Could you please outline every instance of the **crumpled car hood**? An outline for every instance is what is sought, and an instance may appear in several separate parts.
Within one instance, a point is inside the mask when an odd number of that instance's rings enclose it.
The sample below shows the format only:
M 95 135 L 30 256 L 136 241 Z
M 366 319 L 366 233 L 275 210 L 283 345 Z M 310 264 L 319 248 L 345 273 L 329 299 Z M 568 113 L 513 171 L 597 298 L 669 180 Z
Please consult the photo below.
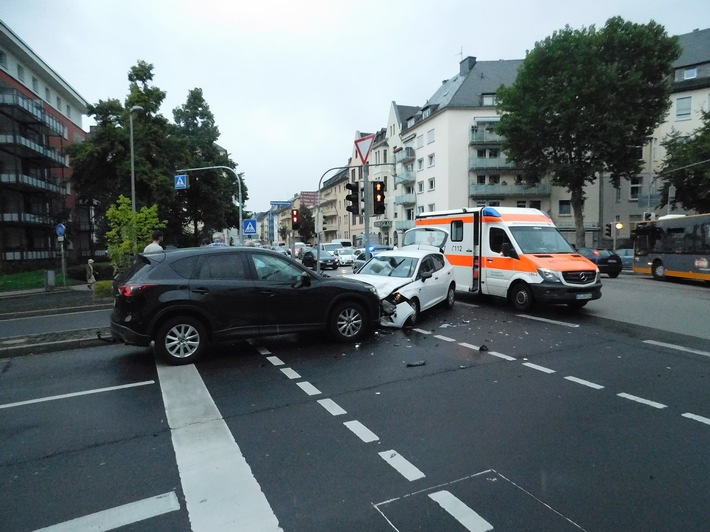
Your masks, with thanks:
M 342 276 L 344 277 L 366 283 L 374 286 L 380 299 L 384 299 L 399 288 L 412 282 L 411 278 L 387 277 L 375 275 L 355 274 L 347 274 Z

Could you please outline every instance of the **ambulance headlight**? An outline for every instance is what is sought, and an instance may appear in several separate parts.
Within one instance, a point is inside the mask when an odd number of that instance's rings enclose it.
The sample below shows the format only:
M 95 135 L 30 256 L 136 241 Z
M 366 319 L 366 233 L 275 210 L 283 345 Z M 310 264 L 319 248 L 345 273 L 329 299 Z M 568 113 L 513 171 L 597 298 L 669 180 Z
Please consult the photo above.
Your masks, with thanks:
M 562 283 L 562 278 L 560 272 L 558 271 L 546 268 L 538 268 L 537 270 L 539 274 L 543 279 L 545 281 L 558 283 Z

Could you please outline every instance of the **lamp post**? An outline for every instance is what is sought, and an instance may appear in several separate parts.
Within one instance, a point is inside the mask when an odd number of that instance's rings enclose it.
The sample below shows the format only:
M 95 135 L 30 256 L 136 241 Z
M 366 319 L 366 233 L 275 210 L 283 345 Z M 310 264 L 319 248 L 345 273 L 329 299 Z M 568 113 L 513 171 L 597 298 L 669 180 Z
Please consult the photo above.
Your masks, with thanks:
M 130 135 L 130 156 L 131 178 L 131 191 L 132 209 L 135 213 L 136 209 L 135 175 L 134 158 L 134 149 L 133 126 L 133 111 L 144 111 L 143 107 L 135 105 L 130 108 L 129 113 Z

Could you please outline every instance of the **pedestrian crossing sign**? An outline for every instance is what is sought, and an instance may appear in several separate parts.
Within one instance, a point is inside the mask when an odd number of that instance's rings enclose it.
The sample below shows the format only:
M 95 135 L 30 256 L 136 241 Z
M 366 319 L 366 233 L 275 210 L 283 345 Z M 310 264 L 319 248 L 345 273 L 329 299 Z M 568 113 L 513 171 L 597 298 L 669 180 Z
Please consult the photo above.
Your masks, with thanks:
M 184 190 L 188 188 L 188 176 L 186 175 L 176 175 L 175 178 L 175 185 L 174 185 L 176 190 Z
M 243 220 L 243 233 L 246 235 L 256 235 L 256 220 L 252 219 L 248 219 L 250 220 Z

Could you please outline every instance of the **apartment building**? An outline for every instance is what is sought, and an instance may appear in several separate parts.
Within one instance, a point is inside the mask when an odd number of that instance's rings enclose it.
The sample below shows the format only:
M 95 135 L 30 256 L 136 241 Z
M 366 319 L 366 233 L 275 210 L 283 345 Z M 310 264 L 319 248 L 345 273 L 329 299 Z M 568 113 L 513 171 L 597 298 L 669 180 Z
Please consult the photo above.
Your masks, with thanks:
M 56 227 L 60 222 L 67 227 L 66 247 L 74 257 L 90 252 L 92 229 L 87 209 L 78 209 L 72 196 L 69 181 L 71 170 L 67 156 L 62 152 L 65 146 L 86 139 L 86 134 L 82 127 L 82 116 L 87 112 L 87 103 L 75 90 L 8 27 L 0 20 L 0 271 L 4 272 L 31 266 L 53 266 L 58 254 Z

